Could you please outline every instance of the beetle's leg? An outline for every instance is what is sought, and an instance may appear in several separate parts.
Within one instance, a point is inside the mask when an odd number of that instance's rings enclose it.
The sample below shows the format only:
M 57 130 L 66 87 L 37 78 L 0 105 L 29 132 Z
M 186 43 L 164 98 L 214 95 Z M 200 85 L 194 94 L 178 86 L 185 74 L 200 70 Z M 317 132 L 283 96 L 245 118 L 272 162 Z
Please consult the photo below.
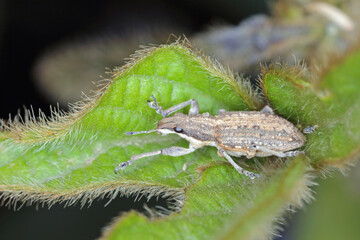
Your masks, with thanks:
M 308 126 L 303 129 L 303 133 L 306 134 L 310 134 L 314 132 L 315 132 L 318 127 L 318 125 L 312 125 Z
M 305 154 L 305 152 L 303 151 L 297 151 L 299 150 L 285 152 L 277 151 L 268 149 L 264 147 L 254 145 L 253 148 L 257 149 L 258 150 L 275 156 L 283 158 L 284 157 L 292 157 L 296 156 L 300 154 Z
M 116 173 L 121 169 L 123 169 L 130 165 L 135 161 L 142 158 L 159 155 L 179 156 L 185 155 L 190 153 L 196 150 L 197 149 L 191 146 L 187 149 L 188 148 L 176 147 L 178 146 L 174 146 L 172 147 L 166 148 L 164 149 L 146 153 L 144 153 L 132 156 L 131 159 L 125 162 L 120 163 L 118 167 L 115 169 L 115 173 Z
M 256 150 L 255 145 L 252 146 L 254 147 L 249 148 L 247 152 L 246 150 L 246 157 L 249 159 L 255 157 L 257 149 Z
M 259 112 L 266 113 L 274 114 L 273 110 L 270 106 L 267 105 Z
M 156 98 L 152 95 L 151 96 L 152 100 L 153 99 L 152 103 L 149 99 L 147 102 L 150 108 L 152 108 L 156 110 L 156 113 L 160 114 L 164 117 L 165 117 L 164 114 L 164 112 L 161 106 L 158 105 Z
M 219 149 L 218 151 L 218 155 L 220 156 L 224 156 L 231 164 L 240 174 L 243 174 L 250 177 L 252 179 L 256 178 L 260 178 L 262 177 L 258 174 L 253 173 L 245 170 L 235 163 L 229 155 L 223 149 Z
M 187 101 L 174 106 L 164 111 L 164 112 L 166 115 L 165 117 L 170 114 L 179 110 L 189 105 L 191 105 L 189 112 L 189 114 L 190 116 L 195 115 L 199 113 L 199 108 L 197 100 L 193 99 Z
M 128 161 L 120 163 L 118 167 L 115 169 L 115 173 L 116 173 L 121 169 L 123 169 L 130 165 L 135 161 L 139 159 L 147 157 L 154 156 L 161 154 L 161 150 L 159 150 L 157 151 L 149 152 L 136 155 L 132 156 Z
M 189 105 L 191 105 L 189 112 L 189 114 L 190 116 L 195 115 L 199 113 L 199 107 L 197 101 L 198 100 L 192 99 L 181 103 L 169 108 L 170 109 L 163 110 L 162 107 L 158 106 L 156 99 L 154 96 L 151 96 L 153 100 L 153 102 L 152 102 L 148 100 L 148 104 L 150 107 L 155 109 L 157 113 L 161 114 L 164 118 L 173 113 Z

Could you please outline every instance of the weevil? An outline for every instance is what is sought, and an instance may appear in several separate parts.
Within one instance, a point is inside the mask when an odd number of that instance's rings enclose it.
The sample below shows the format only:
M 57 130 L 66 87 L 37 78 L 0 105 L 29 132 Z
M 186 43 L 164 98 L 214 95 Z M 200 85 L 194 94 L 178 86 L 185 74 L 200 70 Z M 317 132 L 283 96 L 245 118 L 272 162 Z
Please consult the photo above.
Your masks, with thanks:
M 245 170 L 234 162 L 231 156 L 237 157 L 246 156 L 247 158 L 272 156 L 283 157 L 292 157 L 304 152 L 303 151 L 295 150 L 304 145 L 306 139 L 302 132 L 290 122 L 283 118 L 275 114 L 269 106 L 265 106 L 261 111 L 227 111 L 220 109 L 218 115 L 213 116 L 208 113 L 200 114 L 197 100 L 192 99 L 174 106 L 166 110 L 159 106 L 155 97 L 151 96 L 154 101 L 148 101 L 148 105 L 164 117 L 158 123 L 156 129 L 144 131 L 133 131 L 125 133 L 128 135 L 156 132 L 163 135 L 170 134 L 176 134 L 189 142 L 189 148 L 184 148 L 176 146 L 166 148 L 156 151 L 144 153 L 132 156 L 130 160 L 122 163 L 115 169 L 115 173 L 131 164 L 135 161 L 142 158 L 158 155 L 181 156 L 194 152 L 195 150 L 204 146 L 210 146 L 218 148 L 218 155 L 227 159 L 230 163 L 240 174 L 244 174 L 253 179 L 261 176 Z M 181 113 L 176 113 L 172 116 L 169 115 L 187 106 L 190 105 L 190 109 L 188 115 Z

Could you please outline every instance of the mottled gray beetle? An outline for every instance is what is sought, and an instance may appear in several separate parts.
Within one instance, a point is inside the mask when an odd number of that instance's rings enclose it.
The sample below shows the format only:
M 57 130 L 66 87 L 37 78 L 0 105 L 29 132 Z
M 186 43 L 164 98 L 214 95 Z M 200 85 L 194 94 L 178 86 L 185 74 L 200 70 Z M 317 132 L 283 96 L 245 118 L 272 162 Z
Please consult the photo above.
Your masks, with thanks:
M 121 163 L 115 170 L 116 173 L 138 159 L 158 155 L 182 156 L 190 153 L 204 146 L 212 146 L 218 148 L 218 155 L 226 158 L 238 172 L 246 175 L 253 179 L 261 176 L 245 170 L 236 164 L 229 155 L 237 157 L 244 156 L 251 159 L 255 156 L 264 157 L 273 155 L 280 157 L 294 156 L 304 152 L 295 150 L 303 145 L 306 139 L 304 135 L 291 123 L 283 118 L 274 114 L 272 110 L 269 106 L 264 107 L 261 111 L 234 111 L 228 112 L 224 110 L 220 110 L 218 116 L 212 116 L 208 113 L 199 114 L 199 109 L 197 101 L 193 99 L 179 104 L 165 110 L 157 104 L 157 100 L 152 96 L 153 101 L 148 101 L 148 105 L 164 117 L 158 124 L 155 130 L 133 132 L 126 132 L 127 135 L 156 132 L 163 135 L 174 133 L 190 142 L 189 148 L 184 148 L 175 146 L 156 151 L 134 155 L 129 161 Z M 173 116 L 169 117 L 167 116 L 187 106 L 191 105 L 188 115 L 181 113 L 177 113 Z

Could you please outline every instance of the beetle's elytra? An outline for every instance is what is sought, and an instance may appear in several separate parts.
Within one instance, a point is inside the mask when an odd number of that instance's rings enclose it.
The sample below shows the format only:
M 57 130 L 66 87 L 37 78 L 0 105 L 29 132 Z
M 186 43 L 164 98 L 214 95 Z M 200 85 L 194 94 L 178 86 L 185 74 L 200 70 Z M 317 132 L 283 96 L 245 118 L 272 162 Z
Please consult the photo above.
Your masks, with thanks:
M 129 161 L 121 163 L 115 170 L 115 172 L 126 167 L 136 160 L 141 158 L 158 155 L 180 156 L 190 153 L 203 146 L 212 146 L 217 148 L 219 156 L 224 156 L 234 167 L 240 173 L 242 173 L 252 178 L 260 177 L 260 175 L 247 171 L 242 168 L 235 163 L 230 156 L 245 156 L 250 159 L 255 156 L 264 157 L 274 155 L 280 157 L 295 156 L 304 152 L 293 149 L 300 148 L 305 142 L 306 138 L 292 123 L 283 118 L 274 114 L 271 108 L 267 105 L 262 111 L 236 111 L 228 112 L 220 109 L 218 116 L 212 116 L 208 113 L 199 114 L 199 109 L 197 101 L 193 99 L 179 104 L 164 111 L 158 104 L 154 96 L 152 96 L 153 101 L 148 101 L 148 105 L 156 110 L 157 113 L 161 114 L 164 118 L 158 122 L 157 128 L 153 130 L 125 133 L 129 135 L 144 133 L 156 132 L 164 135 L 174 133 L 189 141 L 189 148 L 176 147 L 176 146 L 152 152 L 144 153 L 132 156 Z M 188 115 L 181 113 L 177 113 L 173 116 L 169 117 L 167 116 L 187 106 L 191 105 Z

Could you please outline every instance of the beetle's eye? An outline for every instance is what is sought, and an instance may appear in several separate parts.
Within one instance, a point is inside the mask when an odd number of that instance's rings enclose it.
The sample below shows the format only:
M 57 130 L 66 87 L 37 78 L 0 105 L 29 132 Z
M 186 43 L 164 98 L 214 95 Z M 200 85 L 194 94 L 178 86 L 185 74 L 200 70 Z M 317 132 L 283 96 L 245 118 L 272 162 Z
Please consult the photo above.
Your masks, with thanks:
M 182 133 L 183 131 L 183 129 L 179 127 L 174 127 L 173 130 L 178 133 Z

